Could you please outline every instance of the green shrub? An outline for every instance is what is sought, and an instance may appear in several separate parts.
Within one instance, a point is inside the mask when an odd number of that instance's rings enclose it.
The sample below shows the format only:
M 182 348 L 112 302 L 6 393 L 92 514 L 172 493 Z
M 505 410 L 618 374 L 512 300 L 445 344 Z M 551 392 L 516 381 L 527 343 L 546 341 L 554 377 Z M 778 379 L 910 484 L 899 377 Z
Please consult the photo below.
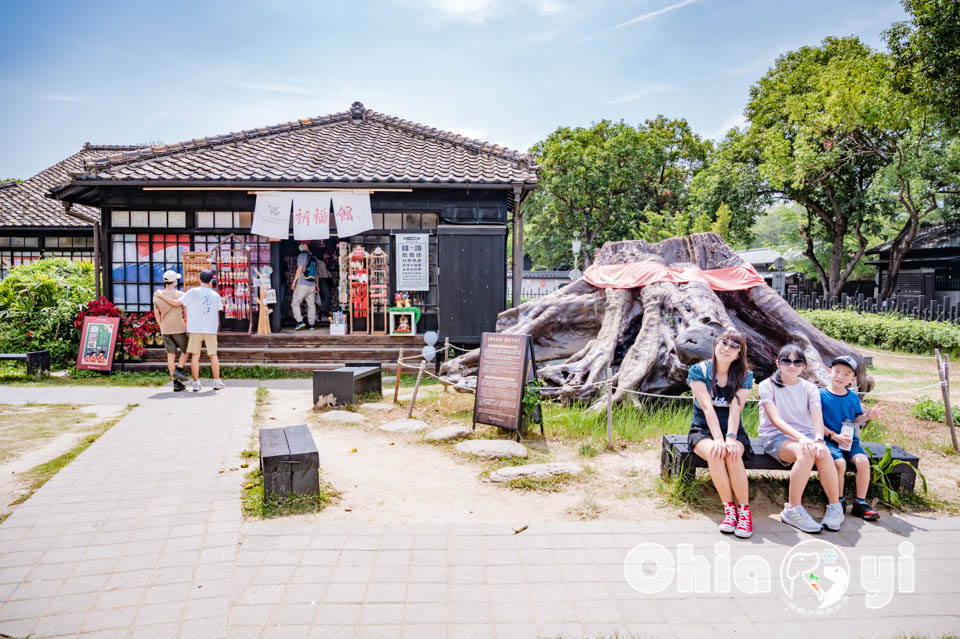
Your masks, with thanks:
M 911 411 L 914 416 L 918 418 L 934 422 L 944 422 L 946 414 L 944 402 L 939 400 L 935 400 L 930 398 L 921 398 L 912 406 Z M 953 413 L 953 419 L 955 424 L 960 426 L 960 414 Z
M 926 354 L 932 354 L 935 347 L 954 356 L 960 356 L 960 326 L 947 322 L 928 321 L 902 317 L 894 313 L 874 314 L 845 310 L 800 310 L 800 314 L 825 334 L 848 343 L 899 351 Z
M 61 365 L 75 359 L 79 342 L 79 333 L 73 324 L 78 312 L 94 297 L 94 278 L 92 265 L 60 258 L 45 259 L 14 267 L 0 283 L 0 352 L 25 352 L 45 349 L 50 351 L 52 362 Z

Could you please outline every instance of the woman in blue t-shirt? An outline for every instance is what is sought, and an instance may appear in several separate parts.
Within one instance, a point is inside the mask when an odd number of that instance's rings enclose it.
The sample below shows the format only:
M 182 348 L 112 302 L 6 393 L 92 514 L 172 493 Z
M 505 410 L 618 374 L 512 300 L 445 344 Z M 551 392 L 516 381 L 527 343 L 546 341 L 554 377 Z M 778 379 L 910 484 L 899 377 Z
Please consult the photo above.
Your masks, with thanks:
M 727 329 L 714 341 L 714 353 L 712 359 L 698 363 L 689 369 L 687 380 L 695 398 L 693 419 L 688 438 L 688 444 L 695 454 L 707 461 L 711 478 L 724 506 L 724 517 L 719 527 L 722 532 L 745 538 L 752 536 L 752 519 L 749 506 L 748 482 L 743 460 L 754 460 L 749 438 L 742 428 L 740 416 L 753 384 L 753 376 L 747 361 L 747 345 L 744 335 L 734 329 Z

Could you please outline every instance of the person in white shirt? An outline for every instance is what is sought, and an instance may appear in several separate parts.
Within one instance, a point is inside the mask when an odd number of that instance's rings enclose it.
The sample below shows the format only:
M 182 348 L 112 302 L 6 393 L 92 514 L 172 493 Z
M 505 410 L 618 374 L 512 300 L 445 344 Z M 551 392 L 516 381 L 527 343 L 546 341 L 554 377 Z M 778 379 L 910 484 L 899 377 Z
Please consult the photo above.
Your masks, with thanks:
M 190 289 L 177 300 L 166 299 L 173 306 L 184 306 L 187 311 L 186 329 L 188 336 L 188 343 L 186 352 L 192 355 L 191 368 L 193 379 L 192 391 L 197 392 L 203 390 L 199 380 L 199 360 L 202 346 L 204 346 L 210 359 L 214 379 L 213 386 L 214 391 L 226 388 L 220 377 L 220 369 L 217 351 L 217 334 L 219 330 L 219 312 L 223 309 L 221 297 L 212 287 L 214 276 L 212 270 L 204 270 L 198 275 L 202 286 Z

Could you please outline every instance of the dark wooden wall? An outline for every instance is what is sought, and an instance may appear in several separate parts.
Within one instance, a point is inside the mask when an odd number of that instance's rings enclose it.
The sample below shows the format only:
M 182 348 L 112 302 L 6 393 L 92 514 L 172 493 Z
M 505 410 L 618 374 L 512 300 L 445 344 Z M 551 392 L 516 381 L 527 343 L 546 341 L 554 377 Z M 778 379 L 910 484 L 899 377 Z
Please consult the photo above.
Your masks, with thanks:
M 465 343 L 478 343 L 483 332 L 495 330 L 497 315 L 504 310 L 505 298 L 506 228 L 456 227 L 447 226 L 439 228 L 439 279 L 440 301 L 439 316 L 440 334 L 454 342 Z

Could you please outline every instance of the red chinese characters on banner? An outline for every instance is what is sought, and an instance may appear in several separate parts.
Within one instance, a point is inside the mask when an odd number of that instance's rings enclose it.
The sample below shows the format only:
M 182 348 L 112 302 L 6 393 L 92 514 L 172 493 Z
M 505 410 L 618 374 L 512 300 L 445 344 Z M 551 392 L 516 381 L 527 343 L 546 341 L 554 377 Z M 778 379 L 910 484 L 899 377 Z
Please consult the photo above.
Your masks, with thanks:
M 309 210 L 305 211 L 303 209 L 298 207 L 295 214 L 295 224 L 300 225 L 309 226 L 311 221 L 311 216 Z
M 323 209 L 319 208 L 314 208 L 313 219 L 314 223 L 319 224 L 329 224 L 329 214 L 328 210 Z
M 352 213 L 353 210 L 351 206 L 344 205 L 340 207 L 336 214 L 339 221 L 341 222 L 354 220 Z

